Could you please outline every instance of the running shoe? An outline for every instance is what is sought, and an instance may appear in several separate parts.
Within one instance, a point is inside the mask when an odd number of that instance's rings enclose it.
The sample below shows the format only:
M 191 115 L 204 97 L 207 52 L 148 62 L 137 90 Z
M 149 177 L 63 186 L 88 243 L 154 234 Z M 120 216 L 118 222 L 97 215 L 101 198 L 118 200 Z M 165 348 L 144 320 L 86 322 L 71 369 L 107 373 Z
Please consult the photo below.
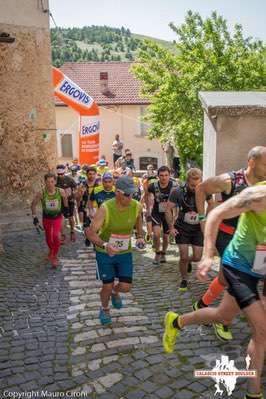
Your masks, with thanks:
M 196 311 L 202 308 L 199 306 L 199 302 L 197 301 L 193 303 L 192 306 L 193 311 Z
M 58 258 L 57 257 L 53 257 L 52 259 L 51 257 L 51 264 L 53 269 L 56 269 L 59 264 Z
M 167 261 L 166 260 L 165 253 L 161 251 L 160 262 L 161 263 L 166 263 Z
M 255 394 L 247 393 L 244 398 L 245 399 L 264 399 L 263 393 Z
M 170 311 L 165 314 L 164 324 L 165 328 L 163 338 L 163 346 L 166 353 L 171 353 L 173 352 L 176 341 L 177 336 L 179 336 L 180 332 L 181 331 L 173 326 L 173 322 L 177 317 L 178 319 L 179 315 L 171 311 Z
M 112 292 L 111 298 L 112 304 L 115 309 L 121 309 L 123 306 L 122 298 L 118 295 L 116 295 L 113 293 Z
M 109 310 L 105 311 L 104 310 L 103 308 L 100 309 L 100 313 L 99 315 L 100 321 L 102 325 L 110 325 L 112 322 Z
M 183 279 L 182 280 L 180 284 L 179 291 L 182 292 L 186 292 L 188 289 L 188 284 L 187 280 Z
M 192 274 L 192 265 L 190 261 L 188 265 L 187 272 L 188 274 Z
M 222 340 L 220 341 L 226 342 L 232 340 L 233 338 L 231 331 L 228 326 L 224 325 L 221 323 L 214 323 L 213 325 L 215 333 L 218 339 Z
M 161 256 L 161 252 L 157 252 L 155 255 L 155 257 L 153 261 L 154 266 L 155 265 L 159 265 L 160 263 Z
M 66 241 L 66 235 L 65 234 L 61 234 L 60 243 L 62 245 L 64 245 Z

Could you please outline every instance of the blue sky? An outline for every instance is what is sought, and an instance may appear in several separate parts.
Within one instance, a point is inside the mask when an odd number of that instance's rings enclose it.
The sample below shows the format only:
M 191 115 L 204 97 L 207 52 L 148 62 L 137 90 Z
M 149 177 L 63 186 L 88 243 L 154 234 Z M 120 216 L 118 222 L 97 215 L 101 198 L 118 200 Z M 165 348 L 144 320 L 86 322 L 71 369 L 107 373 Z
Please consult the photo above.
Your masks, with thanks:
M 175 39 L 175 35 L 169 27 L 169 22 L 174 22 L 177 26 L 184 21 L 184 17 L 189 9 L 197 11 L 204 17 L 209 16 L 213 9 L 226 18 L 230 28 L 236 23 L 240 23 L 243 27 L 245 36 L 251 36 L 262 39 L 266 42 L 266 0 L 97 0 L 49 0 L 50 5 L 50 9 L 58 26 L 64 26 L 105 25 L 116 27 L 123 26 L 130 29 L 131 32 L 155 37 L 160 39 L 171 40 Z M 51 27 L 55 26 L 51 20 Z

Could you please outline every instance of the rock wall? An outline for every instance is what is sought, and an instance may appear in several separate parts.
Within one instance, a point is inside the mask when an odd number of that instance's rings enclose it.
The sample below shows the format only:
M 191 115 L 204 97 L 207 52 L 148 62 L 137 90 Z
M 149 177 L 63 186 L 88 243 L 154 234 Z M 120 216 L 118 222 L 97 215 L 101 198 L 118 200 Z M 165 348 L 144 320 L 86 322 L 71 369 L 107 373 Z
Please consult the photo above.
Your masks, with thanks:
M 44 173 L 54 168 L 56 161 L 56 136 L 54 102 L 51 78 L 51 59 L 50 36 L 47 17 L 47 27 L 29 26 L 10 24 L 0 24 L 0 31 L 8 33 L 15 38 L 15 42 L 11 44 L 5 43 L 0 43 L 0 90 L 1 94 L 0 109 L 0 214 L 5 212 L 23 208 L 29 204 L 34 194 L 40 187 Z

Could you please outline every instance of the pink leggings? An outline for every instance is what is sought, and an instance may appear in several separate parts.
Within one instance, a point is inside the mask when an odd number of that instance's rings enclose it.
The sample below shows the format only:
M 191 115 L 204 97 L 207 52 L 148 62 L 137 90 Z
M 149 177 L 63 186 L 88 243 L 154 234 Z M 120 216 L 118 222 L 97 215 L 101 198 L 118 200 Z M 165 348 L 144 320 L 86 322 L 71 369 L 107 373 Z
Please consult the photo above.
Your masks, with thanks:
M 55 257 L 57 256 L 60 246 L 60 232 L 63 218 L 61 217 L 63 216 L 60 216 L 54 219 L 47 218 L 43 218 L 43 226 L 45 231 L 46 239 L 47 244 L 50 250 L 52 256 Z

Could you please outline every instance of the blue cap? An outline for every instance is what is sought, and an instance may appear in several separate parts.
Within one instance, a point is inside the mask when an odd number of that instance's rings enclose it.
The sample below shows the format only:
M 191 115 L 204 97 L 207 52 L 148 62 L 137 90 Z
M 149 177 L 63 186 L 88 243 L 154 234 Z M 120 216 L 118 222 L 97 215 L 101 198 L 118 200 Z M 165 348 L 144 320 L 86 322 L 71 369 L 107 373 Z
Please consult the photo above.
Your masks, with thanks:
M 98 163 L 100 166 L 106 166 L 106 160 L 102 159 L 100 159 Z
M 107 172 L 108 173 L 104 173 L 102 177 L 102 180 L 113 180 L 113 177 L 111 173 Z
M 133 194 L 137 192 L 137 188 L 135 185 L 132 177 L 128 176 L 125 175 L 118 178 L 116 184 L 116 188 L 126 194 Z

